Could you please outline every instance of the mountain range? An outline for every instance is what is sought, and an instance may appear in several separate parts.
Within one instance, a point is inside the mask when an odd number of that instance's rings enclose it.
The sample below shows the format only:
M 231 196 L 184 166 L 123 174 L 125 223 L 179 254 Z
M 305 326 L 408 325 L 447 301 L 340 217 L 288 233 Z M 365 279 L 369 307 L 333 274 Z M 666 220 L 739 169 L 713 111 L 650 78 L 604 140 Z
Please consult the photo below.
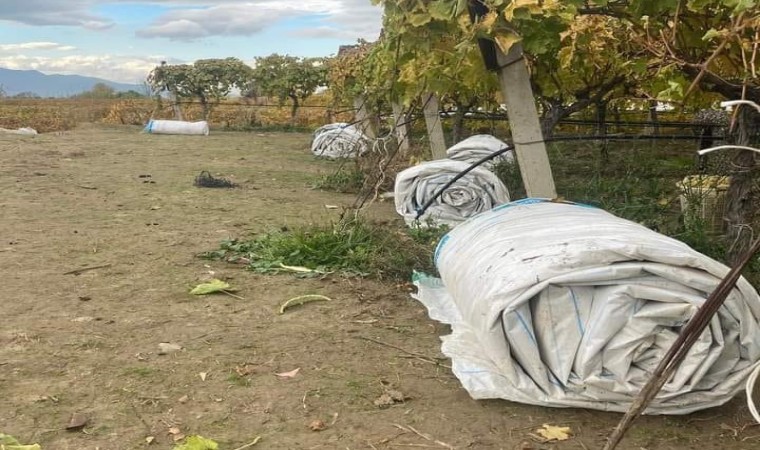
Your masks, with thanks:
M 55 74 L 47 75 L 35 70 L 16 70 L 0 68 L 0 86 L 5 95 L 12 96 L 22 93 L 32 93 L 42 97 L 67 97 L 91 90 L 95 84 L 102 83 L 108 85 L 118 92 L 125 92 L 131 90 L 141 93 L 145 91 L 144 85 L 119 83 L 98 78 L 75 75 L 65 75 Z

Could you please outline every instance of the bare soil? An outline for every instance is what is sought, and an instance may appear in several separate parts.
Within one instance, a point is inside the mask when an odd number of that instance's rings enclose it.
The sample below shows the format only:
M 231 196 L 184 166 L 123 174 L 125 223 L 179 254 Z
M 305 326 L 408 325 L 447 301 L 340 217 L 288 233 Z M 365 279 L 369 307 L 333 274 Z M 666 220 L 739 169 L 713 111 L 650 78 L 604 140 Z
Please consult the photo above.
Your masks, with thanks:
M 216 248 L 220 240 L 283 226 L 334 220 L 341 210 L 326 209 L 324 205 L 351 205 L 354 196 L 311 190 L 308 184 L 316 175 L 334 170 L 336 163 L 314 160 L 308 152 L 309 135 L 276 133 L 214 133 L 208 137 L 142 135 L 137 128 L 86 125 L 67 133 L 34 137 L 0 136 L 0 265 L 3 277 L 0 298 L 0 431 L 50 450 L 171 448 L 177 435 L 199 434 L 218 441 L 222 450 L 236 449 L 261 437 L 255 449 L 393 449 L 404 448 L 543 449 L 598 449 L 621 415 L 587 410 L 539 408 L 502 401 L 472 401 L 440 357 L 439 336 L 449 331 L 428 318 L 423 308 L 409 297 L 408 286 L 353 278 L 301 279 L 287 275 L 259 275 L 228 264 L 197 259 L 197 253 Z M 725 406 L 684 417 L 647 417 L 640 420 L 622 445 L 623 449 L 758 449 L 760 427 L 754 426 L 741 396 Z M 244 300 L 222 295 L 198 297 L 187 294 L 190 287 L 211 277 L 228 279 Z M 236 189 L 203 189 L 192 186 L 201 169 L 230 178 L 242 185 Z M 574 435 L 565 442 L 541 443 L 531 434 L 544 423 L 571 427 Z M 293 296 L 317 293 L 333 298 L 330 302 L 311 303 L 278 315 L 278 306 Z M 389 203 L 374 204 L 370 216 L 396 221 Z M 88 419 L 83 429 L 68 431 L 64 429 L 75 412 Z M 183 349 L 173 354 L 158 355 L 159 342 L 179 344 Z M 401 401 L 380 408 L 374 401 L 387 393 Z M 292 378 L 275 375 L 300 369 Z

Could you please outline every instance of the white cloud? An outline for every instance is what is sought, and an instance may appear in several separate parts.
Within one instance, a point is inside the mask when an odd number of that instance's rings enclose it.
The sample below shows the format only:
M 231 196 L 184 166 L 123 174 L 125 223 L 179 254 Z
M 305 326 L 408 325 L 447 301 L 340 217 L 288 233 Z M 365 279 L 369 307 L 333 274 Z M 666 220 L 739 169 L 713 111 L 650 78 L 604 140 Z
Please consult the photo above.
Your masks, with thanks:
M 21 1 L 9 0 L 3 0 L 0 4 L 0 20 L 8 21 L 37 26 L 55 25 L 76 26 L 91 29 L 105 29 L 110 27 L 114 24 L 106 18 L 90 13 L 90 8 L 97 3 L 103 3 L 96 0 L 25 0 Z
M 0 0 L 0 21 L 8 21 L 36 26 L 58 25 L 78 27 L 95 30 L 107 29 L 116 24 L 111 19 L 93 12 L 98 5 L 124 3 L 148 5 L 152 4 L 172 8 L 147 27 L 136 31 L 140 37 L 186 40 L 200 39 L 211 36 L 251 36 L 281 21 L 307 16 L 320 16 L 322 22 L 310 30 L 303 30 L 295 35 L 302 36 L 344 38 L 353 40 L 358 38 L 375 39 L 380 29 L 381 11 L 368 0 L 224 0 L 217 2 L 208 0 Z
M 293 36 L 316 38 L 334 38 L 354 41 L 360 38 L 371 41 L 378 38 L 382 22 L 382 12 L 380 8 L 373 5 L 368 0 L 342 0 L 338 8 L 325 15 L 322 25 L 315 27 L 302 29 L 295 32 Z
M 243 4 L 223 4 L 207 8 L 195 9 L 182 9 L 169 12 L 145 29 L 138 30 L 137 35 L 141 37 L 162 37 L 181 40 L 189 40 L 211 36 L 244 36 L 254 34 L 262 30 L 273 22 L 270 10 L 245 3 Z
M 359 38 L 372 39 L 376 38 L 380 30 L 381 13 L 379 8 L 371 5 L 370 0 L 304 0 L 287 2 L 281 1 L 237 2 L 228 1 L 211 5 L 206 2 L 195 2 L 197 7 L 172 10 L 159 18 L 151 25 L 137 32 L 137 36 L 152 38 L 166 38 L 178 40 L 192 40 L 212 36 L 248 36 L 253 35 L 281 21 L 309 16 L 318 16 L 324 24 L 310 30 L 303 30 L 293 34 L 297 36 L 308 37 L 336 37 L 354 40 Z M 169 0 L 161 3 L 174 3 Z
M 8 44 L 0 44 L 0 51 L 5 52 L 10 52 L 28 50 L 64 51 L 76 50 L 76 47 L 61 44 L 53 42 L 24 42 L 26 43 Z
M 31 69 L 50 74 L 73 74 L 97 77 L 112 81 L 127 83 L 141 83 L 152 69 L 164 60 L 172 64 L 185 62 L 171 59 L 161 55 L 149 56 L 92 55 L 69 55 L 61 57 L 52 57 L 17 55 L 8 56 L 0 55 L 0 67 L 12 69 Z

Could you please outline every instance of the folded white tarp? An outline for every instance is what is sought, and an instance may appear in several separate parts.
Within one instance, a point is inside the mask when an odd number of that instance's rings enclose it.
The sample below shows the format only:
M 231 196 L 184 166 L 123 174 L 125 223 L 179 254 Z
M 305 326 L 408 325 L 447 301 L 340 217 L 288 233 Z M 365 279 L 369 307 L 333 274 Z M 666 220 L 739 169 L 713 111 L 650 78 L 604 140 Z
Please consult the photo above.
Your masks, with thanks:
M 449 187 L 437 198 L 420 218 L 420 225 L 439 224 L 454 226 L 477 214 L 509 201 L 509 195 L 506 187 L 493 173 L 481 167 L 477 167 Z M 409 168 L 397 174 L 394 192 L 396 210 L 404 219 L 408 225 L 414 224 L 418 210 L 448 182 L 471 165 L 465 162 L 445 159 L 427 162 Z
M 38 134 L 38 133 L 35 129 L 27 127 L 22 127 L 24 128 L 14 129 L 10 129 L 0 128 L 0 132 L 1 131 L 5 133 L 21 135 L 30 136 L 34 136 Z
M 312 153 L 316 156 L 335 159 L 338 158 L 354 158 L 367 152 L 369 147 L 369 139 L 355 126 L 344 123 L 333 123 L 318 128 L 314 133 L 311 148 Z
M 143 131 L 153 134 L 167 134 L 190 135 L 209 135 L 209 127 L 206 121 L 191 122 L 170 120 L 150 120 Z
M 471 164 L 506 147 L 506 143 L 491 135 L 483 134 L 470 136 L 451 147 L 447 150 L 447 158 L 455 160 L 464 161 Z M 498 163 L 503 161 L 514 162 L 515 158 L 513 149 L 482 165 L 488 169 Z
M 625 412 L 681 330 L 730 269 L 680 242 L 592 207 L 530 199 L 504 205 L 459 225 L 439 242 L 435 258 L 442 279 L 419 277 L 417 298 L 427 307 L 432 318 L 452 325 L 452 334 L 443 338 L 443 352 L 452 359 L 453 371 L 474 399 L 500 398 L 523 403 L 557 407 L 578 407 Z M 760 296 L 743 277 L 676 372 L 645 413 L 654 414 L 683 414 L 725 403 L 743 388 L 743 382 L 760 360 Z

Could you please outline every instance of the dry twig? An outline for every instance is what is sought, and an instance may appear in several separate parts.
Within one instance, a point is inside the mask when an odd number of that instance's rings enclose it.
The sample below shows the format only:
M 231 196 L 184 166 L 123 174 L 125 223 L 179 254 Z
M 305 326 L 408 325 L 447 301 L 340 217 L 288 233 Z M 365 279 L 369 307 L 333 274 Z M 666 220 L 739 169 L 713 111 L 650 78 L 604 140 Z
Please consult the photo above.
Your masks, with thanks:
M 112 264 L 103 264 L 105 265 L 94 266 L 82 268 L 63 273 L 63 275 L 79 275 L 82 273 L 89 271 L 103 268 L 107 268 L 112 266 Z

